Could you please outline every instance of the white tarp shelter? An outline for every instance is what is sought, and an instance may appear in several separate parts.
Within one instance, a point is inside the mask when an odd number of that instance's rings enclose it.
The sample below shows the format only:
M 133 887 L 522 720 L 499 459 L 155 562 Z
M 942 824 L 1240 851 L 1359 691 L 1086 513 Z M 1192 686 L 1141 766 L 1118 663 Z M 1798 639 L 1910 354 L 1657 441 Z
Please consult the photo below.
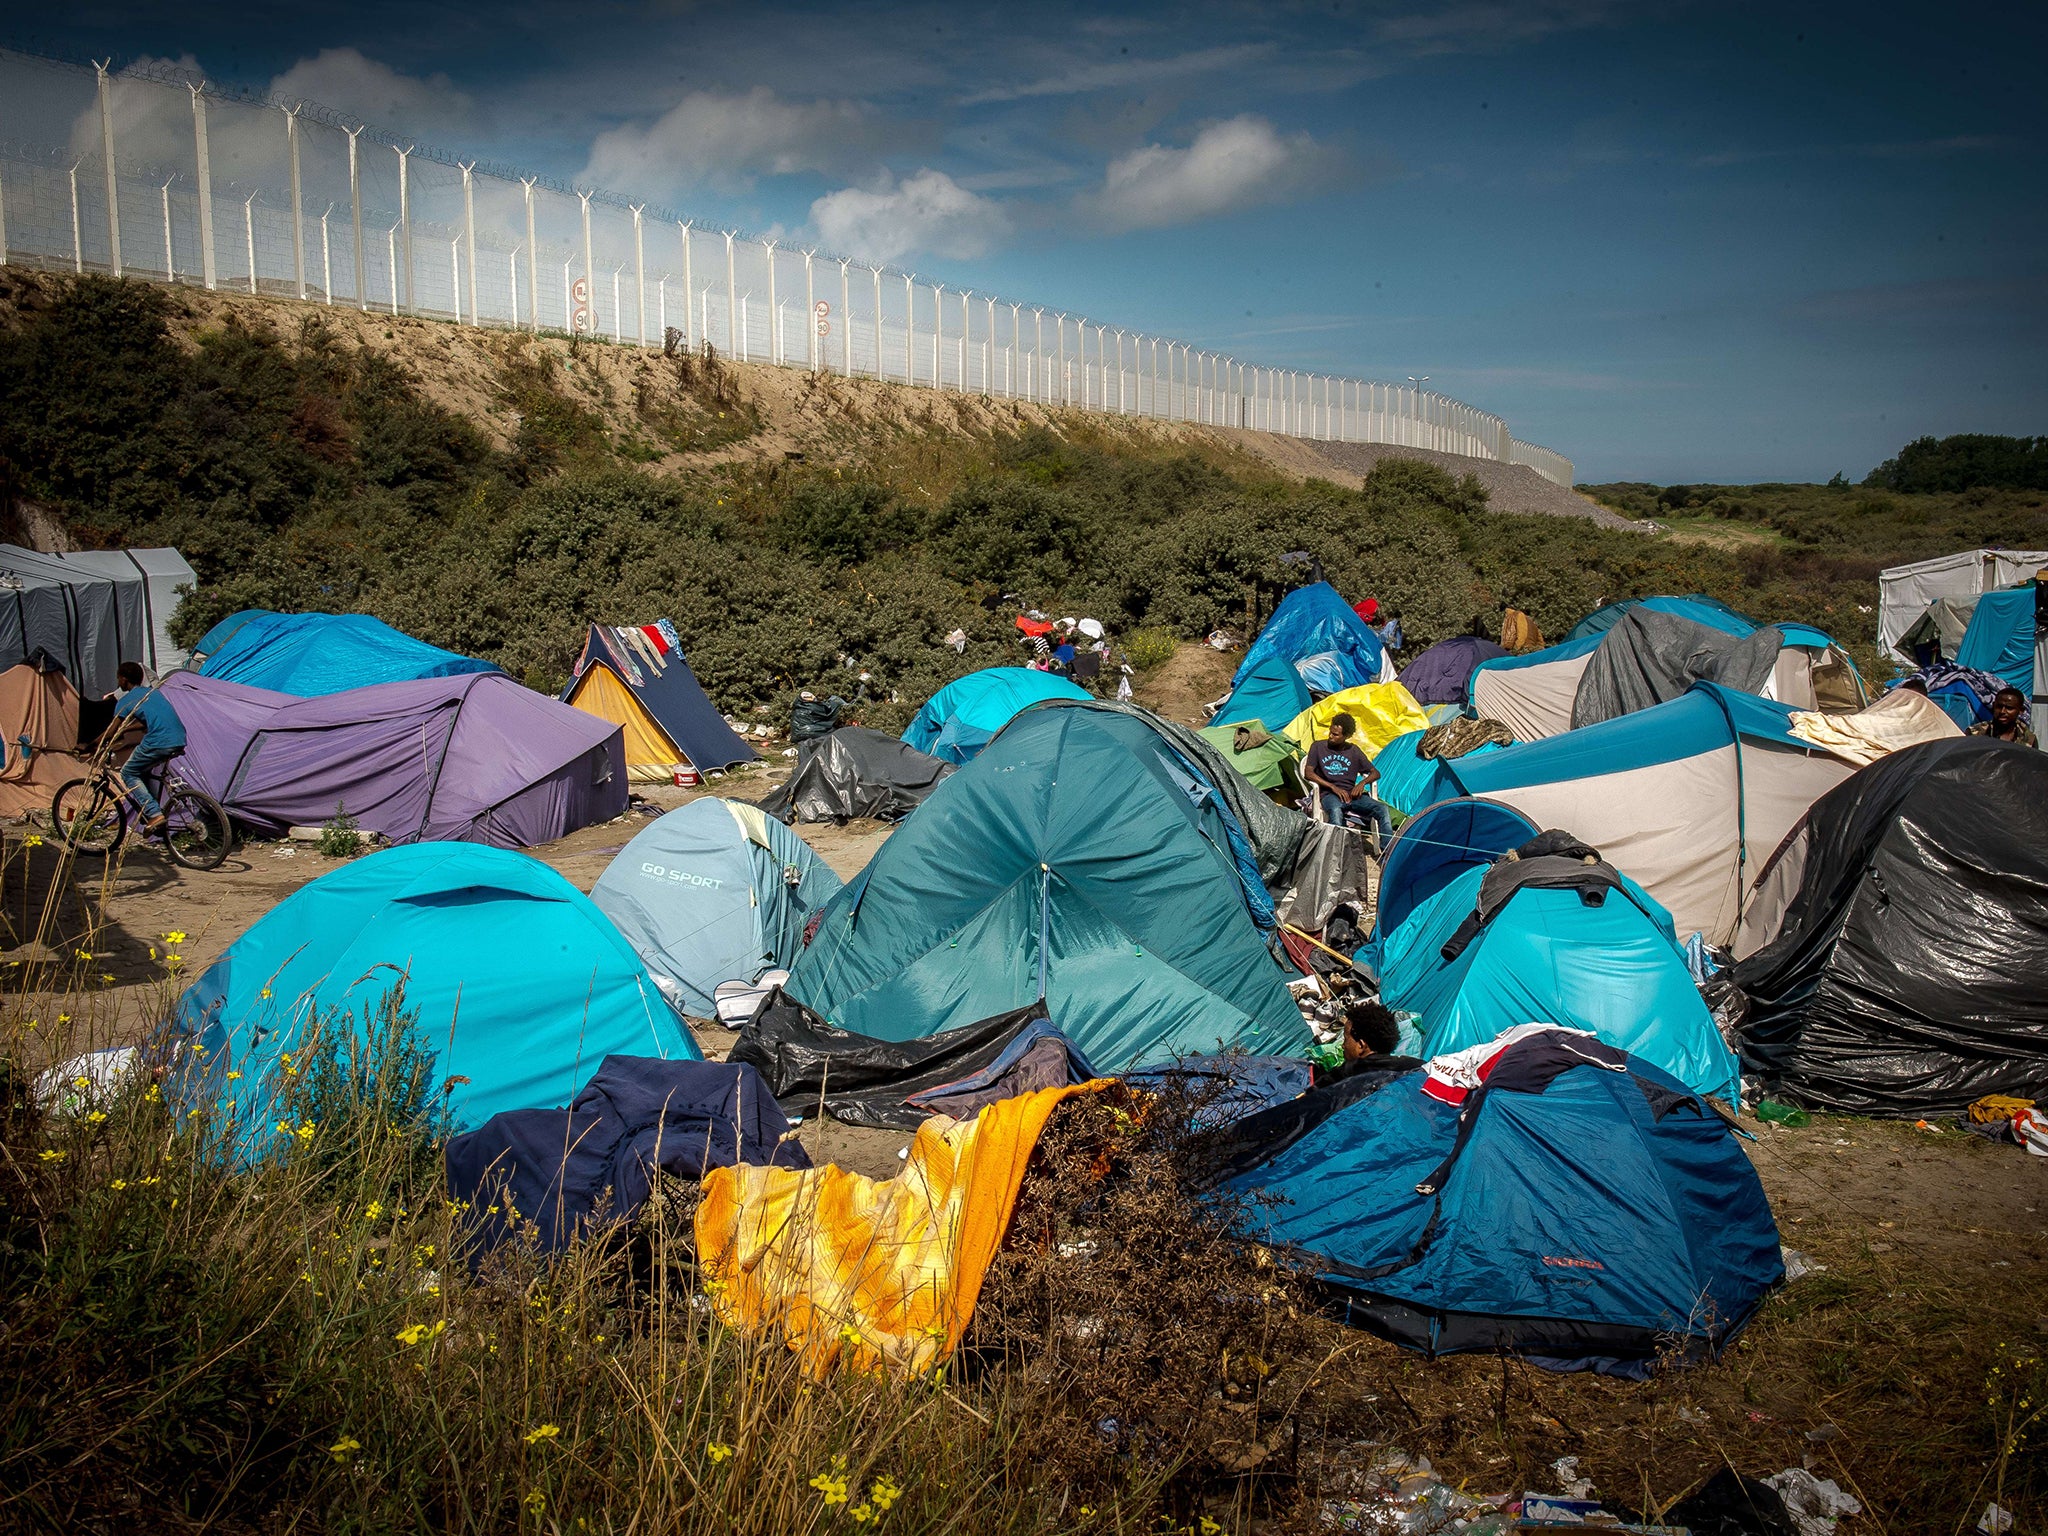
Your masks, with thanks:
M 1879 645 L 1885 653 L 1908 667 L 1914 663 L 1911 655 L 1900 648 L 1900 640 L 1932 602 L 1939 598 L 1965 598 L 2030 580 L 2048 564 L 2048 553 L 1979 548 L 1885 570 L 1880 573 L 1879 620 Z
M 183 595 L 197 580 L 192 568 L 174 548 L 47 553 L 0 544 L 0 669 L 21 663 L 40 649 L 61 664 L 81 696 L 95 699 L 117 687 L 116 670 L 122 660 L 135 660 L 159 674 L 182 667 L 187 654 L 172 643 L 168 628 Z

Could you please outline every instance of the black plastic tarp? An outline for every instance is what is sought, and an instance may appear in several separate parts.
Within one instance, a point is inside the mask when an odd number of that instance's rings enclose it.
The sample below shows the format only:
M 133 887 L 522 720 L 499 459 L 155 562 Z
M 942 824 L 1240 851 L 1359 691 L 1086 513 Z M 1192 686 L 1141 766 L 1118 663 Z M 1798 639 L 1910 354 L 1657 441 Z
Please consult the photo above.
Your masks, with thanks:
M 1622 716 L 1680 697 L 1695 681 L 1707 681 L 1758 694 L 1772 674 L 1784 637 L 1776 625 L 1766 625 L 1746 636 L 1734 636 L 1682 616 L 1637 605 L 1616 621 L 1588 662 L 1575 694 L 1571 724 L 1574 729 Z
M 757 1072 L 743 1065 L 610 1055 L 567 1109 L 536 1108 L 500 1112 L 474 1131 L 450 1139 L 443 1163 L 450 1197 L 466 1203 L 479 1257 L 531 1222 L 541 1251 L 558 1251 L 599 1223 L 631 1219 L 648 1199 L 655 1174 L 694 1180 L 710 1169 L 740 1162 L 808 1168 L 810 1159 L 796 1140 L 781 1140 L 788 1123 Z
M 787 782 L 759 802 L 761 810 L 788 823 L 866 818 L 897 822 L 919 805 L 954 767 L 879 731 L 847 725 L 800 745 L 797 766 Z
M 1911 746 L 1864 768 L 1815 803 L 1775 857 L 1804 860 L 1799 882 L 1772 941 L 1734 967 L 1734 981 L 1751 1002 L 1742 1042 L 1745 1065 L 1791 1099 L 1848 1112 L 1911 1115 L 1958 1111 L 1988 1092 L 2048 1099 L 2048 757 L 2028 748 L 1960 737 Z
M 962 1117 L 994 1098 L 1049 1085 L 1032 1077 L 1050 1058 L 1029 1055 L 1029 1047 L 1042 1037 L 1056 1040 L 1063 1048 L 1067 1067 L 1060 1081 L 1085 1081 L 1094 1074 L 1070 1043 L 1049 1028 L 1042 1005 L 1028 1006 L 935 1035 L 904 1041 L 887 1041 L 837 1028 L 778 989 L 741 1033 L 727 1060 L 755 1068 L 789 1114 L 815 1115 L 821 1101 L 826 1112 L 847 1124 L 888 1129 L 914 1129 L 935 1111 Z

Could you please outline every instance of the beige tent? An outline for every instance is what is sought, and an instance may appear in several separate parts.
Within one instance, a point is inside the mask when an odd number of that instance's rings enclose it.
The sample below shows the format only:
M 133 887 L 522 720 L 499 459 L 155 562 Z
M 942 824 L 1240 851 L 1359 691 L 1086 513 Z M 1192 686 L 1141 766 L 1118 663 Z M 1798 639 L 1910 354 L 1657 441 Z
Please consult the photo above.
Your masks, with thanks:
M 62 669 L 39 657 L 43 664 L 23 661 L 0 673 L 0 768 L 0 817 L 18 817 L 47 811 L 58 787 L 85 772 L 86 762 L 79 754 L 80 698 Z

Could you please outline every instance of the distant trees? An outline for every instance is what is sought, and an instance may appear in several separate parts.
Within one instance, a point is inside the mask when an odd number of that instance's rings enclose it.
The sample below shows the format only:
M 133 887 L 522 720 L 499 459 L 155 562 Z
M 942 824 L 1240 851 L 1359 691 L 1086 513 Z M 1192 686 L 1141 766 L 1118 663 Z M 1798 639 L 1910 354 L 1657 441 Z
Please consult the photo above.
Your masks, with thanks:
M 1905 492 L 1956 492 L 1979 488 L 2048 490 L 2048 437 L 2018 437 L 1963 433 L 1943 438 L 1923 437 L 1905 446 L 1896 457 L 1881 464 L 1866 478 L 1865 485 Z

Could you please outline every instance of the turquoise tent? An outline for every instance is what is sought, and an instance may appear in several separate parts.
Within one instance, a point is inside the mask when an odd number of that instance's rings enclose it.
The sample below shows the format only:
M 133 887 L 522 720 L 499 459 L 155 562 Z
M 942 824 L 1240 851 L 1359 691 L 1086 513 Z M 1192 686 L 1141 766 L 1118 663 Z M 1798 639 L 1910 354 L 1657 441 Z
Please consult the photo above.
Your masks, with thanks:
M 1020 716 L 974 760 L 945 780 L 826 909 L 815 936 L 792 968 L 789 993 L 842 1029 L 895 1041 L 927 1036 L 1045 1000 L 1050 1018 L 1099 1069 L 1116 1072 L 1237 1046 L 1255 1055 L 1300 1053 L 1312 1042 L 1253 913 L 1271 914 L 1238 829 L 1216 788 L 1140 716 L 1103 708 L 1034 709 Z
M 1048 699 L 1089 700 L 1092 696 L 1075 684 L 1051 673 L 1022 667 L 996 667 L 973 672 L 944 686 L 925 703 L 902 736 L 903 742 L 918 751 L 957 764 L 969 761 L 1022 710 Z
M 288 614 L 246 609 L 216 624 L 194 649 L 203 675 L 302 698 L 317 697 L 382 683 L 498 671 L 494 664 L 437 648 L 364 614 Z
M 1256 722 L 1272 733 L 1279 734 L 1314 703 L 1313 696 L 1294 666 L 1280 655 L 1268 655 L 1244 674 L 1227 699 L 1209 722 L 1217 726 Z
M 1379 894 L 1384 929 L 1374 937 L 1384 1003 L 1417 1016 L 1428 1058 L 1484 1044 L 1516 1025 L 1539 1021 L 1581 1029 L 1662 1069 L 1695 1091 L 1737 1101 L 1739 1068 L 1693 982 L 1668 911 L 1623 872 L 1598 905 L 1587 905 L 1576 888 L 1519 888 L 1462 946 L 1451 941 L 1479 905 L 1480 886 L 1496 858 L 1535 835 L 1534 823 L 1509 808 L 1482 801 L 1453 801 L 1435 807 L 1405 828 L 1389 855 Z M 1445 849 L 1467 844 L 1470 852 L 1454 859 Z
M 242 935 L 180 998 L 172 1024 L 204 1053 L 176 1084 L 175 1097 L 192 1104 L 219 1102 L 234 1107 L 237 1151 L 246 1160 L 258 1159 L 272 1143 L 288 1085 L 284 1055 L 305 1052 L 319 1031 L 340 1027 L 360 1042 L 377 1024 L 383 1002 L 402 978 L 419 1041 L 437 1055 L 432 1074 L 459 1129 L 475 1127 L 501 1110 L 567 1104 L 608 1054 L 702 1059 L 696 1045 L 631 947 L 607 918 L 560 874 L 523 853 L 466 843 L 425 842 L 392 848 L 339 867 L 291 894 Z
M 838 877 L 793 831 L 752 805 L 706 796 L 666 813 L 639 832 L 612 861 L 593 887 L 591 898 L 640 954 L 666 996 L 683 1012 L 706 1020 L 715 1017 L 715 988 L 726 980 L 754 981 L 770 968 L 788 965 L 801 950 L 804 924 L 842 885 Z
M 2037 639 L 2037 607 L 2036 584 L 1985 592 L 1978 600 L 1955 658 L 1955 664 L 1994 674 L 2030 700 L 2041 700 L 2048 691 L 2048 640 Z
M 1421 758 L 1418 749 L 1425 732 L 1418 730 L 1397 736 L 1372 760 L 1381 777 L 1373 792 L 1386 804 L 1405 815 L 1412 815 L 1437 802 L 1463 793 L 1445 760 Z M 1455 761 L 1468 761 L 1502 749 L 1498 743 L 1487 742 Z

